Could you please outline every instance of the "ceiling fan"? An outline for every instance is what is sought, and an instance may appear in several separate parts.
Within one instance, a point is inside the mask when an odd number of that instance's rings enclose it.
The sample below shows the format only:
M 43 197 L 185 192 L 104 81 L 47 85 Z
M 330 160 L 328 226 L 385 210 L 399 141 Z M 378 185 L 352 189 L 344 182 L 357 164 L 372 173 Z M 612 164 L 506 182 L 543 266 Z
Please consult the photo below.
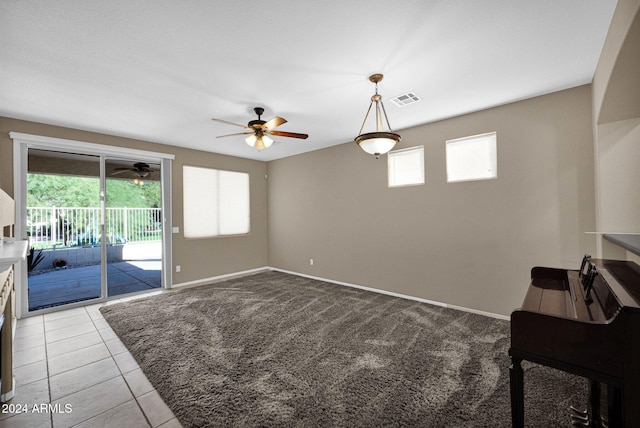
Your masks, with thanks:
M 141 162 L 136 162 L 138 163 L 134 163 L 132 167 L 124 167 L 114 168 L 113 170 L 114 172 L 110 175 L 117 175 L 127 171 L 130 171 L 139 178 L 143 178 L 147 177 L 151 173 L 156 172 L 156 170 L 150 168 L 149 164 Z
M 259 150 L 270 147 L 274 141 L 267 135 L 304 139 L 308 138 L 308 134 L 297 133 L 275 130 L 273 129 L 287 122 L 285 119 L 277 116 L 267 121 L 262 120 L 261 116 L 264 112 L 264 108 L 259 107 L 255 107 L 254 111 L 257 115 L 259 119 L 249 121 L 247 125 L 243 125 L 215 118 L 211 120 L 244 128 L 248 131 L 243 132 L 218 136 L 216 138 L 220 138 L 239 135 L 250 135 L 245 140 L 248 145 Z

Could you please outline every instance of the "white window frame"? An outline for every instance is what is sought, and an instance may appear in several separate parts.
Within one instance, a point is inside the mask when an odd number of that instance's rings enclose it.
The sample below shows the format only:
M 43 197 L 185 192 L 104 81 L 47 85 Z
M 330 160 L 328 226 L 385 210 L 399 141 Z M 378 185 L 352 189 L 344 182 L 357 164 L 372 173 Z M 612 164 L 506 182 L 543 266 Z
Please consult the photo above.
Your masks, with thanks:
M 195 166 L 183 165 L 183 227 L 184 237 L 188 239 L 196 239 L 248 235 L 250 231 L 250 175 L 245 172 L 224 170 Z M 238 186 L 229 191 L 226 185 Z
M 448 140 L 446 142 L 446 163 L 447 183 L 451 183 L 497 179 L 497 131 Z M 470 174 L 461 176 L 454 169 L 460 170 L 461 166 L 455 163 L 461 161 L 468 164 L 470 158 L 474 158 L 476 162 L 480 159 L 481 164 L 476 163 L 473 167 L 477 169 L 482 168 L 487 168 L 487 173 Z M 473 147 L 469 145 L 475 143 L 482 144 L 489 142 L 488 151 L 479 154 L 478 151 L 483 151 L 484 147 Z M 467 147 L 467 153 L 460 154 L 460 150 Z M 458 153 L 454 155 L 454 152 L 457 148 Z
M 392 151 L 390 151 L 387 156 L 388 164 L 388 187 L 391 188 L 424 185 L 425 181 L 424 149 L 424 145 Z M 401 177 L 397 174 L 396 161 L 396 156 L 407 156 L 410 155 L 415 155 L 415 159 L 411 159 L 419 164 L 419 171 L 417 176 L 412 181 L 401 181 Z

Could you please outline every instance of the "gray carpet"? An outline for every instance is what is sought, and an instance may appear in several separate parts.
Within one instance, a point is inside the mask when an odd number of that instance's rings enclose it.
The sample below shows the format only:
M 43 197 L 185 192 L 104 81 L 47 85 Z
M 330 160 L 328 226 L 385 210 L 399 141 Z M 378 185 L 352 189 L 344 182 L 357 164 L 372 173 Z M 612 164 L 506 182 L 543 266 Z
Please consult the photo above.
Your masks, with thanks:
M 277 272 L 265 272 L 250 276 L 104 307 L 100 310 L 118 336 L 134 356 L 151 382 L 185 427 L 367 427 L 390 426 L 427 427 L 511 427 L 508 372 L 509 322 Z M 586 385 L 583 379 L 528 363 L 525 367 L 526 418 L 528 427 L 567 426 L 568 418 L 566 410 L 570 404 L 584 406 Z

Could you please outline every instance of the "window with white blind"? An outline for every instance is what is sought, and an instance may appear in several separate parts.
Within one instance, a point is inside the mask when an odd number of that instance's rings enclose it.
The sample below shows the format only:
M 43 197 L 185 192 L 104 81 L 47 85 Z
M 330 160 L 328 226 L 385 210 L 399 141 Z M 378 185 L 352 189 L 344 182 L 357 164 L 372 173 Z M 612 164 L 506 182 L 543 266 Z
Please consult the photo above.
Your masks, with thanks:
M 188 238 L 201 238 L 228 235 L 249 234 L 250 218 L 249 174 L 245 173 L 212 169 L 199 167 L 183 166 L 183 186 L 184 236 Z
M 388 152 L 388 183 L 389 187 L 396 187 L 417 185 L 424 184 L 424 146 L 415 147 Z
M 497 178 L 497 137 L 496 132 L 489 133 L 472 136 L 446 141 L 446 154 L 447 182 L 454 182 L 478 180 L 493 179 Z

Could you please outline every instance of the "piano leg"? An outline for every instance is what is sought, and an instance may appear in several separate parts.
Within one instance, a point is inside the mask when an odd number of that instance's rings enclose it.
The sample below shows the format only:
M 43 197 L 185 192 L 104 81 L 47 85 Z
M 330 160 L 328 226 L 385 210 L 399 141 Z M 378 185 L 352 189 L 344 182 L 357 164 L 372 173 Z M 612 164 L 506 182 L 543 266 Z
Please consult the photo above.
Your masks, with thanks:
M 607 390 L 608 394 L 607 398 L 608 416 L 608 427 L 612 428 L 621 427 L 623 426 L 622 403 L 622 393 L 621 388 L 609 385 Z
M 591 412 L 591 425 L 589 426 L 600 427 L 601 425 L 601 417 L 600 406 L 601 404 L 600 383 L 590 379 L 589 405 Z
M 522 360 L 511 356 L 511 364 L 509 368 L 510 372 L 510 386 L 511 398 L 512 420 L 512 428 L 524 428 L 524 398 L 523 371 L 521 365 Z

